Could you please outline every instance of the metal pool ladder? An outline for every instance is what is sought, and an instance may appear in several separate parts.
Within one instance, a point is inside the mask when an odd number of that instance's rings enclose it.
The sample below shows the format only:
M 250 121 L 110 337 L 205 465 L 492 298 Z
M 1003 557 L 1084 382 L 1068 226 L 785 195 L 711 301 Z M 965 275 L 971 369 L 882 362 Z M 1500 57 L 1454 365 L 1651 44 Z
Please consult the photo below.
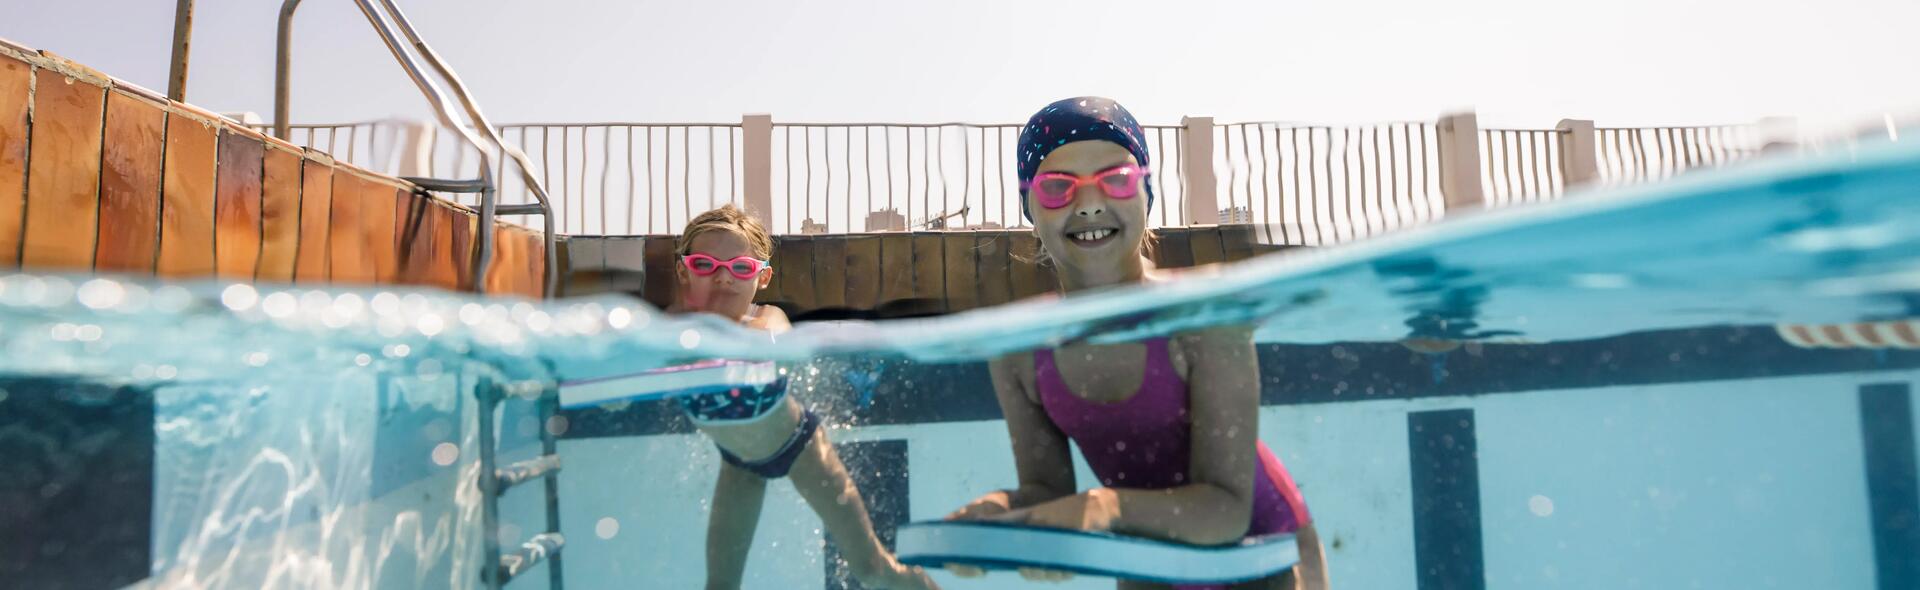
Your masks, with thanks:
M 560 554 L 566 543 L 559 531 L 557 429 L 550 424 L 558 412 L 558 388 L 550 383 L 527 381 L 497 383 L 485 378 L 474 391 L 479 405 L 478 436 L 480 469 L 476 484 L 481 496 L 483 546 L 487 557 L 479 573 L 483 588 L 499 590 L 516 577 L 541 563 L 547 563 L 551 590 L 563 590 Z M 544 186 L 531 171 L 531 164 L 522 150 L 505 142 L 496 128 L 485 117 L 460 79 L 421 38 L 392 0 L 354 0 L 364 15 L 432 106 L 440 120 L 480 153 L 481 163 L 478 179 L 408 178 L 424 190 L 480 194 L 481 207 L 476 251 L 472 260 L 475 291 L 484 293 L 493 244 L 492 231 L 495 215 L 542 215 L 547 255 L 543 294 L 551 298 L 558 283 L 553 213 Z M 534 401 L 539 407 L 541 452 L 536 458 L 504 466 L 498 465 L 495 411 L 512 396 Z M 544 484 L 546 528 L 503 554 L 499 537 L 500 496 L 515 487 L 537 480 Z M 274 133 L 287 139 L 291 20 L 301 0 L 284 0 L 279 25 Z M 502 206 L 497 203 L 497 184 L 491 173 L 500 154 L 513 159 L 523 181 L 536 200 L 535 204 Z M 469 120 L 462 122 L 453 118 L 454 106 L 436 83 L 428 78 L 409 50 L 418 52 L 450 86 Z
M 548 382 L 524 381 L 499 384 L 483 379 L 476 389 L 479 404 L 478 435 L 480 469 L 478 485 L 481 490 L 484 555 L 498 555 L 498 562 L 482 564 L 481 579 L 484 588 L 498 590 L 522 573 L 543 562 L 548 563 L 549 587 L 553 590 L 563 590 L 561 554 L 566 542 L 559 530 L 558 479 L 561 463 L 557 451 L 557 428 L 552 423 L 558 412 L 558 387 Z M 534 400 L 538 407 L 541 453 L 535 458 L 503 466 L 498 466 L 494 411 L 506 400 L 514 397 Z M 544 484 L 546 530 L 532 536 L 509 553 L 502 553 L 498 537 L 500 496 L 515 487 L 536 480 Z
M 555 220 L 545 187 L 532 172 L 531 162 L 521 149 L 507 143 L 483 113 L 460 78 L 425 42 L 392 0 L 354 0 L 396 59 L 432 105 L 442 125 L 450 128 L 480 154 L 479 178 L 470 179 L 406 178 L 422 190 L 479 194 L 481 204 L 475 240 L 478 246 L 472 259 L 475 292 L 484 293 L 488 267 L 493 255 L 493 227 L 495 215 L 541 215 L 544 224 L 545 264 L 543 295 L 551 299 L 557 289 L 558 277 Z M 277 48 L 274 135 L 284 140 L 289 138 L 290 51 L 292 19 L 302 0 L 284 0 L 279 19 Z M 492 177 L 498 156 L 511 158 L 536 203 L 504 206 L 497 204 L 497 180 Z M 410 51 L 419 53 L 448 84 L 468 120 L 459 122 L 452 114 L 457 110 L 436 82 L 428 78 Z

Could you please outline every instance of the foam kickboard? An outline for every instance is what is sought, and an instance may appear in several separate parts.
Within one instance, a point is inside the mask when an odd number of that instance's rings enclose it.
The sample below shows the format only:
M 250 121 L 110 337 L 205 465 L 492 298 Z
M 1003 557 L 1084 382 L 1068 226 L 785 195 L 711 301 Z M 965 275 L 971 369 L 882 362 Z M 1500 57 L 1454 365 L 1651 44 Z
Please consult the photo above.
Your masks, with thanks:
M 561 382 L 559 389 L 561 406 L 568 409 L 593 406 L 613 402 L 645 401 L 729 390 L 734 388 L 763 387 L 778 379 L 778 371 L 773 362 L 752 362 L 714 360 L 691 364 L 667 367 L 636 373 Z
M 1267 577 L 1291 568 L 1300 558 L 1294 534 L 1282 534 L 1253 537 L 1231 546 L 1197 546 L 1121 535 L 977 521 L 933 521 L 906 524 L 897 531 L 896 554 L 903 563 L 933 568 L 955 563 L 991 570 L 1005 570 L 1028 567 L 1071 572 L 1075 574 L 1174 584 L 1230 583 Z

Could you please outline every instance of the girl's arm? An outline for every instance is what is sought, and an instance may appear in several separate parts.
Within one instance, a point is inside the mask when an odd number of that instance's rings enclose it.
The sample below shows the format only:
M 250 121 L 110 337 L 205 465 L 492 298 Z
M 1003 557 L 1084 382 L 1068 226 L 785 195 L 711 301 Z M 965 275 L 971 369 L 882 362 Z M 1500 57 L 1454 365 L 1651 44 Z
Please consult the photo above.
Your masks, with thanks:
M 982 517 L 1043 503 L 1072 494 L 1076 485 L 1068 439 L 1050 420 L 1041 406 L 1030 393 L 1023 375 L 1031 371 L 1025 367 L 1033 357 L 1025 355 L 1011 355 L 991 361 L 989 366 L 995 393 L 1004 415 L 1011 441 L 1019 484 L 1017 489 L 989 493 L 953 514 L 950 518 Z
M 1098 488 L 1007 516 L 1007 520 L 1042 526 L 1111 531 L 1205 545 L 1226 543 L 1242 538 L 1249 527 L 1257 462 L 1258 367 L 1250 328 L 1238 327 L 1209 330 L 1179 337 L 1188 362 L 1192 443 L 1188 485 L 1164 489 Z
M 735 590 L 740 589 L 744 570 L 762 508 L 767 480 L 729 463 L 721 462 L 721 469 L 714 493 L 707 537 L 707 589 L 712 590 Z

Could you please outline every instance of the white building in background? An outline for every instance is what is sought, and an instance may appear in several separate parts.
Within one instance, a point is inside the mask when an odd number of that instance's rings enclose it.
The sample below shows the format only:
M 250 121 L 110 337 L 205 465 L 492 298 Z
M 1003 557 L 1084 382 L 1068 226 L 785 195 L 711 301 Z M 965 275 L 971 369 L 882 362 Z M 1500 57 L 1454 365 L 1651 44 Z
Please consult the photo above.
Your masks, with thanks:
M 1219 210 L 1219 219 L 1218 224 L 1224 225 L 1233 224 L 1249 224 L 1253 222 L 1253 217 L 1249 206 L 1238 206 L 1225 209 Z
M 801 222 L 801 234 L 823 234 L 828 233 L 828 228 L 826 224 L 816 222 L 809 217 Z

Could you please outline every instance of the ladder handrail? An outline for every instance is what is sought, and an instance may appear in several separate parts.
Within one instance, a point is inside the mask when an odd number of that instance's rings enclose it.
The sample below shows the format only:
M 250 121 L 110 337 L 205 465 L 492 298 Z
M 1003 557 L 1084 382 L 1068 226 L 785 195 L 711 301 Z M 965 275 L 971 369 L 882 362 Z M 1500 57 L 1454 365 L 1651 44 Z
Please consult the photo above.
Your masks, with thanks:
M 531 163 L 522 150 L 508 144 L 487 121 L 461 80 L 424 41 L 391 0 L 381 0 L 381 7 L 388 13 L 384 16 L 370 0 L 354 0 L 403 69 L 425 96 L 443 125 L 451 128 L 480 154 L 480 181 L 486 188 L 481 195 L 477 248 L 472 260 L 475 292 L 484 293 L 494 242 L 492 228 L 498 201 L 493 171 L 497 153 L 504 153 L 514 160 L 526 185 L 538 203 L 544 220 L 545 266 L 542 295 L 551 298 L 557 287 L 557 238 L 554 232 L 553 211 L 543 184 L 530 172 Z M 279 18 L 277 46 L 274 135 L 287 140 L 290 125 L 290 53 L 292 20 L 301 0 L 284 0 Z M 453 105 L 441 88 L 427 77 L 399 39 L 403 34 L 415 49 L 425 55 L 438 74 L 450 84 L 470 120 L 467 125 L 453 118 Z M 475 128 L 483 131 L 484 136 L 475 134 Z

